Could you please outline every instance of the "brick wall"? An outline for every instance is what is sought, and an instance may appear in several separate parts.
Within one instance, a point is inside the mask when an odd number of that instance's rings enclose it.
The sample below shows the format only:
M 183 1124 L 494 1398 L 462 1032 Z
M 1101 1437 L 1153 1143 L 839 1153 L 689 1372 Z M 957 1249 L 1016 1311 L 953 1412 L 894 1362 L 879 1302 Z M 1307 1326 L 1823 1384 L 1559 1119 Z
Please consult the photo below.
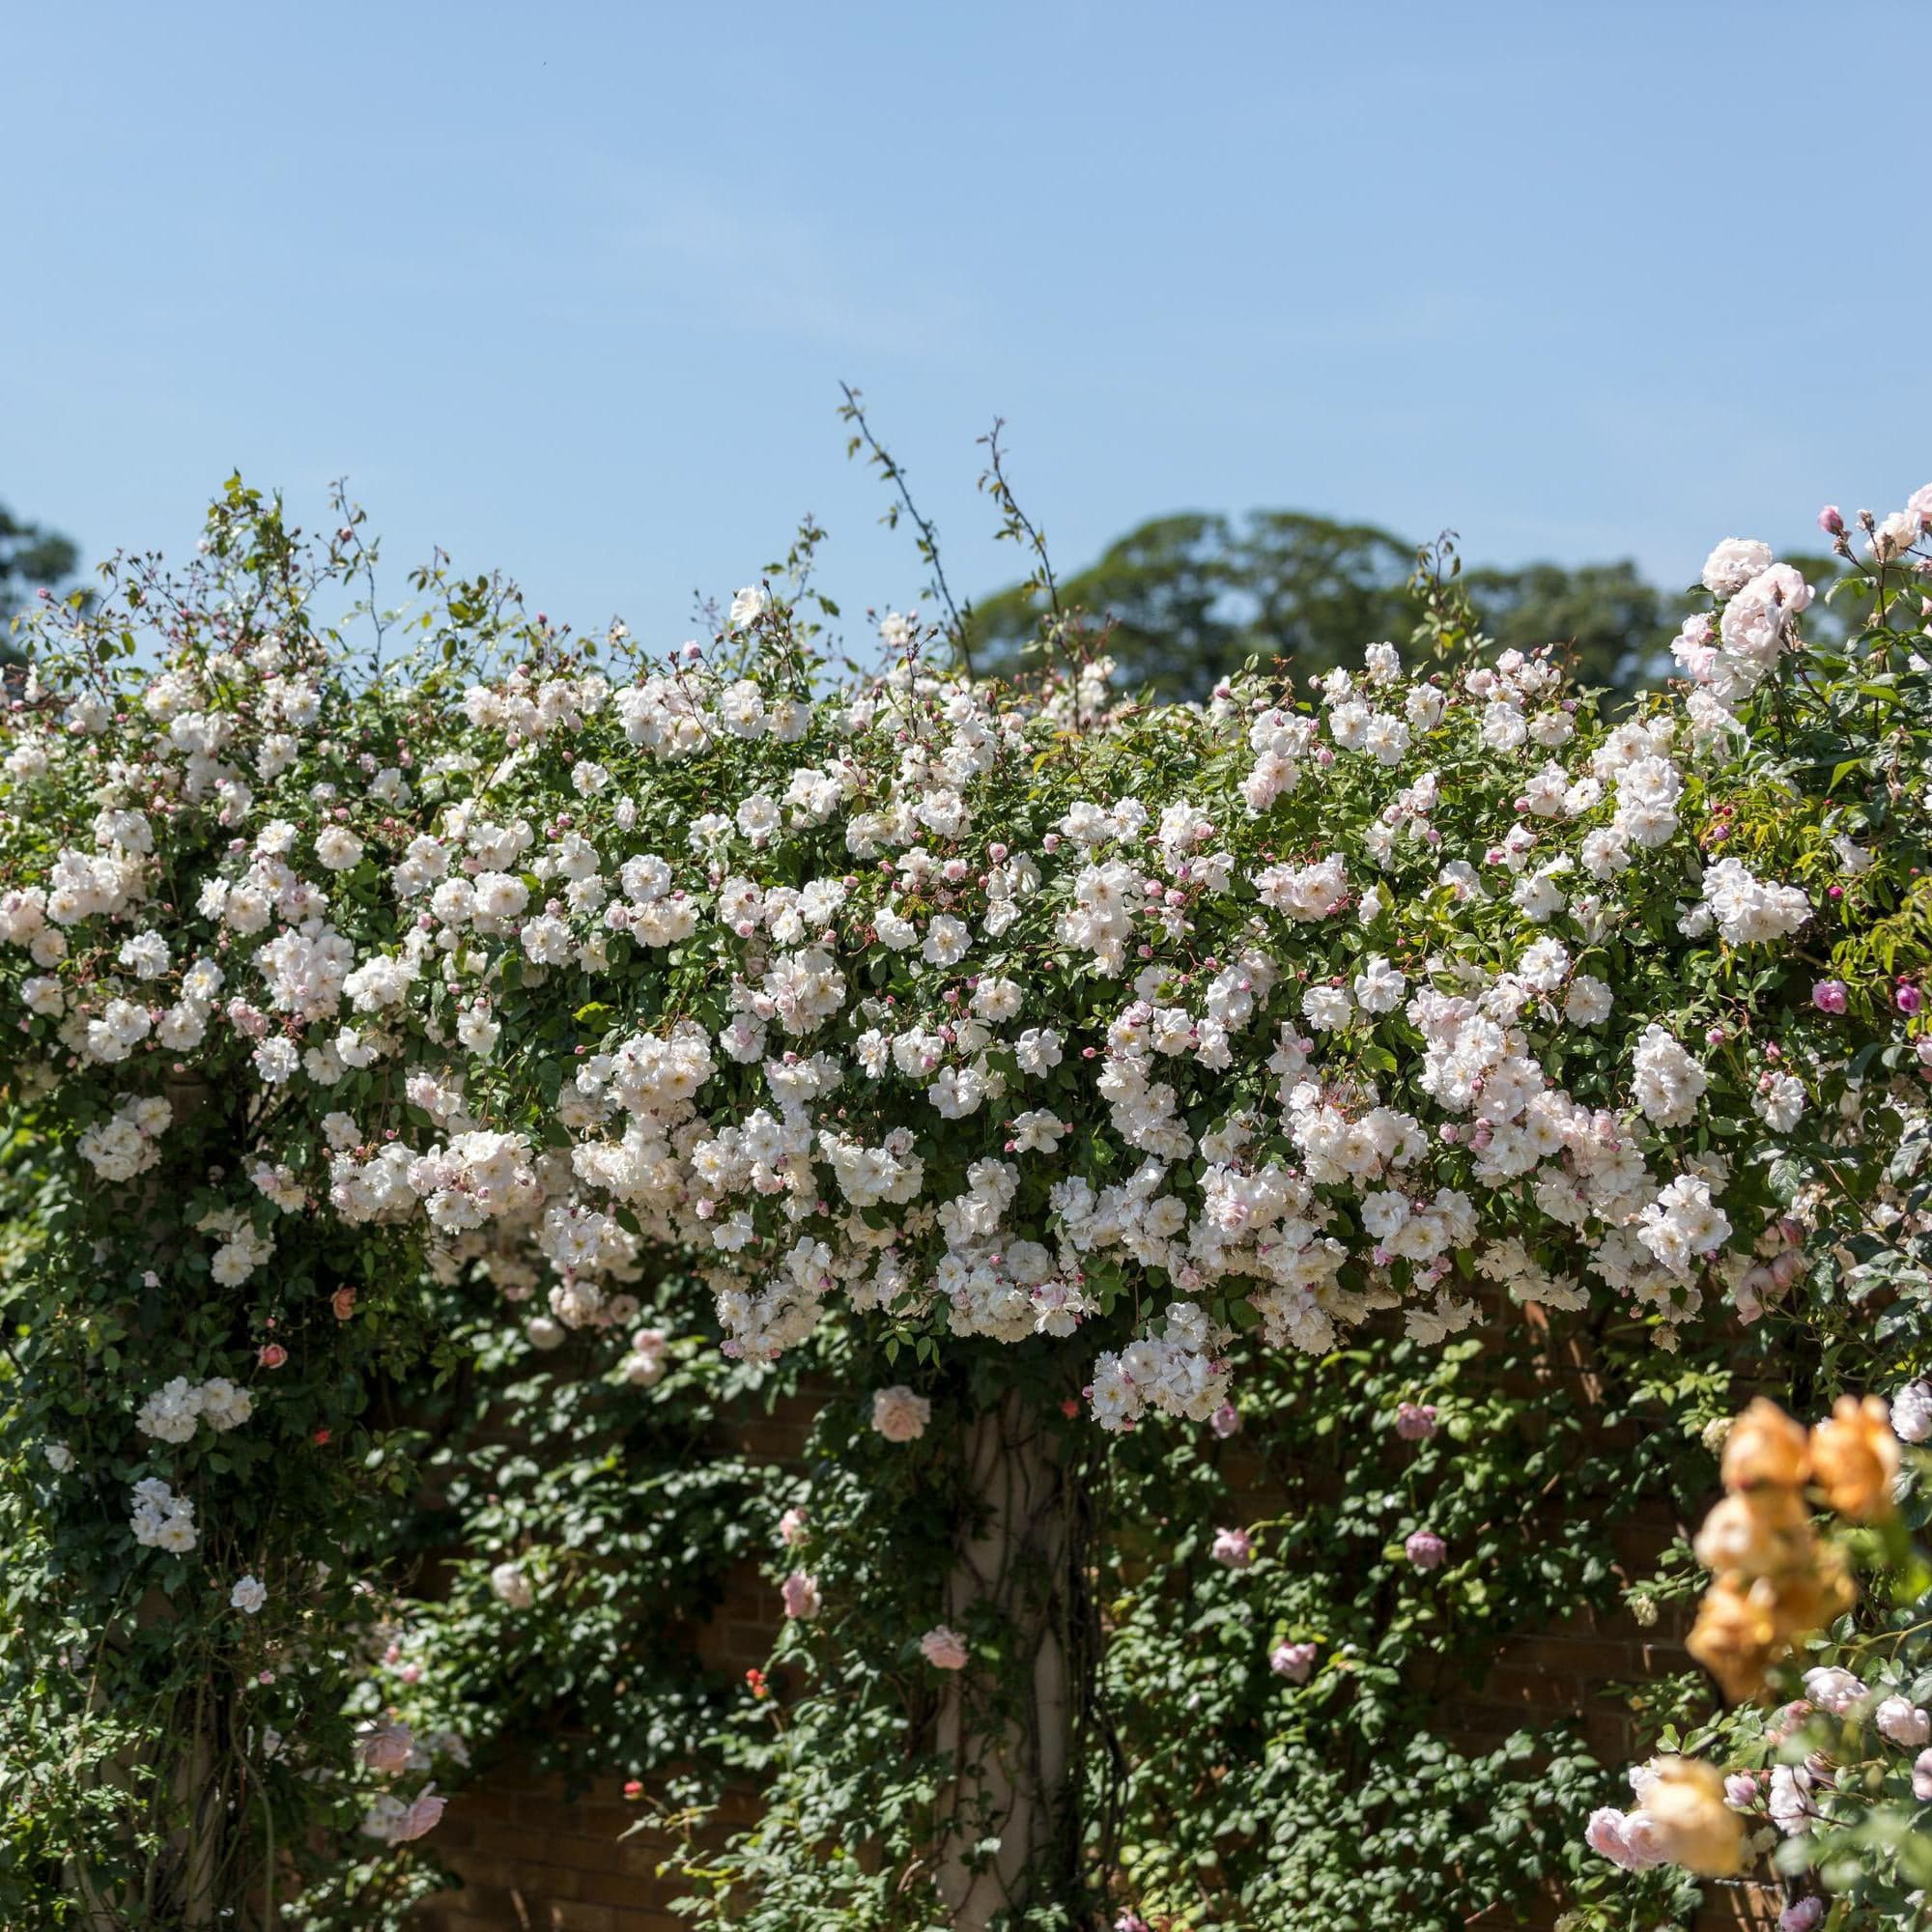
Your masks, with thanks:
M 668 1911 L 677 1886 L 655 1875 L 668 1843 L 651 1831 L 623 1838 L 642 1808 L 626 1801 L 615 1776 L 571 1804 L 557 1783 L 535 1779 L 511 1760 L 452 1803 L 437 1834 L 437 1849 L 464 1882 L 421 1911 L 422 1932 L 671 1932 L 689 1923 Z M 1605 1692 L 1616 1683 L 1641 1680 L 1685 1667 L 1680 1630 L 1665 1624 L 1646 1631 L 1625 1615 L 1583 1612 L 1557 1629 L 1521 1636 L 1502 1647 L 1487 1678 L 1445 1712 L 1449 1741 L 1464 1748 L 1491 1748 L 1527 1722 L 1574 1719 L 1598 1760 L 1614 1768 L 1634 1761 L 1640 1748 L 1628 1710 Z M 733 1676 L 767 1661 L 780 1620 L 774 1592 L 752 1565 L 745 1565 L 728 1579 L 725 1597 L 699 1640 L 701 1661 Z M 798 1463 L 820 1392 L 735 1429 L 733 1445 L 763 1459 Z M 1768 1932 L 1782 1901 L 1746 1886 L 1715 1887 L 1695 1932 Z M 1647 1504 L 1617 1527 L 1613 1541 L 1626 1575 L 1645 1573 L 1678 1527 L 1662 1504 Z M 1591 1365 L 1574 1341 L 1551 1337 L 1541 1377 L 1590 1390 Z M 1532 1910 L 1530 1926 L 1548 1932 L 1560 1908 L 1548 1899 Z M 1484 1915 L 1474 1926 L 1499 1929 L 1519 1922 L 1506 1912 Z M 1236 1463 L 1228 1469 L 1239 1492 L 1244 1489 Z

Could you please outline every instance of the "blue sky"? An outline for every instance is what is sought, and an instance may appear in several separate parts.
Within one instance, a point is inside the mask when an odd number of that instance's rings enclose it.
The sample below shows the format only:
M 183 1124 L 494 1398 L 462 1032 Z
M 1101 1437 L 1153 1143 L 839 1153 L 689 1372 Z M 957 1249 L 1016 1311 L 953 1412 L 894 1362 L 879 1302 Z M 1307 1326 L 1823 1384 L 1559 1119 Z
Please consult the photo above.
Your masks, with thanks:
M 502 566 L 552 614 L 593 625 L 618 611 L 651 642 L 686 636 L 693 590 L 729 593 L 812 511 L 832 533 L 826 582 L 849 611 L 908 604 L 924 576 L 907 543 L 879 529 L 880 486 L 843 455 L 837 383 L 856 382 L 940 528 L 955 587 L 983 592 L 1016 574 L 974 488 L 986 424 L 1004 414 L 1021 494 L 1065 570 L 1144 516 L 1180 508 L 1304 507 L 1425 536 L 1447 525 L 1484 561 L 1632 556 L 1675 584 L 1727 533 L 1802 543 L 1821 500 L 1890 509 L 1932 474 L 1921 340 L 1932 277 L 1918 233 L 1925 156 L 1909 97 L 1887 79 L 1917 48 L 1924 15 L 1913 6 L 1734 4 L 1028 5 L 362 5 L 276 9 L 198 2 L 188 10 L 112 4 L 11 10 L 4 68 L 11 286 L 0 305 L 0 497 L 103 551 L 191 542 L 202 500 L 233 466 L 319 519 L 328 480 L 346 472 L 400 570 L 439 542 L 465 567 Z

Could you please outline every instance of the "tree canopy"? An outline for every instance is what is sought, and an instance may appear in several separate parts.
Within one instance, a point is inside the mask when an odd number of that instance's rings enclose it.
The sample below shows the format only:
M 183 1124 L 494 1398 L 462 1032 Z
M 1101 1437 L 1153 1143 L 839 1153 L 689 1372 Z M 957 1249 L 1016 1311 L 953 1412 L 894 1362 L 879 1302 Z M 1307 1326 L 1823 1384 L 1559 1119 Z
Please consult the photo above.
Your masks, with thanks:
M 1094 563 L 1061 585 L 1061 606 L 1111 626 L 1106 646 L 1124 678 L 1165 696 L 1202 698 L 1252 658 L 1286 661 L 1303 677 L 1354 660 L 1369 640 L 1406 641 L 1414 623 L 1405 589 L 1418 558 L 1418 546 L 1373 524 L 1346 524 L 1299 511 L 1255 510 L 1241 517 L 1191 512 L 1153 518 L 1114 542 Z M 1483 627 L 1501 644 L 1528 650 L 1552 641 L 1573 646 L 1576 674 L 1583 684 L 1626 692 L 1659 669 L 1678 616 L 1678 599 L 1646 582 L 1631 560 L 1594 564 L 1471 567 L 1463 580 Z M 975 606 L 969 620 L 970 641 L 980 668 L 1011 669 L 1039 630 L 1038 593 L 1015 584 Z

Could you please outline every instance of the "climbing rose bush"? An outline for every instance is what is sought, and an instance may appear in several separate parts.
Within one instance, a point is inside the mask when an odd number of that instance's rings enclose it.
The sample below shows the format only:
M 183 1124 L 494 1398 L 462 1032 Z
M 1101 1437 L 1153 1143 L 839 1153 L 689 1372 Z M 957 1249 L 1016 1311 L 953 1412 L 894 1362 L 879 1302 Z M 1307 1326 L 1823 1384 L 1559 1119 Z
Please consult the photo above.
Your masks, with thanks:
M 1868 900 L 1864 814 L 1812 799 L 1731 852 L 1726 827 L 1758 753 L 1733 707 L 1794 648 L 1805 584 L 1749 546 L 1722 546 L 1706 577 L 1732 595 L 1679 645 L 1700 684 L 1606 726 L 1547 654 L 1410 669 L 1386 642 L 1300 699 L 1257 675 L 1201 707 L 1147 709 L 1109 695 L 1102 662 L 1031 694 L 978 689 L 921 661 L 918 626 L 882 676 L 827 690 L 783 601 L 742 590 L 719 639 L 604 670 L 541 620 L 364 681 L 310 628 L 304 581 L 232 575 L 262 561 L 246 497 L 216 512 L 207 569 L 182 593 L 141 593 L 160 662 L 114 648 L 123 611 L 77 615 L 9 717 L 5 996 L 15 1011 L 9 1060 L 101 1182 L 131 1180 L 160 1161 L 183 1081 L 237 1094 L 252 1130 L 187 1223 L 213 1285 L 234 1289 L 270 1269 L 287 1229 L 317 1218 L 409 1231 L 442 1269 L 475 1268 L 542 1321 L 624 1333 L 645 1267 L 690 1257 L 713 1289 L 731 1352 L 773 1358 L 838 1301 L 925 1337 L 1074 1335 L 1131 1302 L 1139 1338 L 1093 1354 L 1092 1406 L 1109 1427 L 1155 1410 L 1205 1418 L 1226 1395 L 1231 1330 L 1318 1353 L 1378 1308 L 1434 1341 L 1474 1320 L 1476 1281 L 1558 1308 L 1605 1290 L 1680 1323 L 1719 1293 L 1750 1317 L 1780 1286 L 1817 1203 L 1770 1218 L 1759 1154 L 1831 1133 L 1859 1050 L 1908 1041 L 1918 984 L 1864 984 L 1843 1013 L 1805 981 Z
M 27 1326 L 41 1528 L 89 1518 L 92 1557 L 283 1662 L 273 1754 L 334 1779 L 353 1768 L 318 1715 L 361 1662 L 337 1643 L 329 1513 L 289 1521 L 262 1496 L 355 1416 L 375 1363 L 444 1347 L 411 1281 L 484 1284 L 537 1350 L 586 1333 L 590 1370 L 648 1387 L 668 1339 L 640 1322 L 641 1290 L 688 1268 L 710 1293 L 728 1355 L 767 1363 L 845 1320 L 923 1364 L 986 1342 L 1058 1360 L 1101 1430 L 1222 1413 L 1253 1350 L 1324 1355 L 1373 1317 L 1434 1348 L 1503 1304 L 1628 1310 L 1668 1350 L 1698 1318 L 1752 1322 L 1844 1258 L 1888 1279 L 1905 1196 L 1889 1167 L 1922 1122 L 1926 738 L 1892 726 L 1925 672 L 1915 643 L 1923 523 L 1873 527 L 1872 625 L 1836 668 L 1804 643 L 1810 584 L 1754 541 L 1719 544 L 1675 650 L 1685 679 L 1613 722 L 1565 679 L 1560 651 L 1482 651 L 1438 555 L 1419 632 L 1309 686 L 1259 666 L 1196 706 L 1148 707 L 1112 689 L 1102 655 L 1009 686 L 974 684 L 917 613 L 887 616 L 876 673 L 834 675 L 808 585 L 811 537 L 694 640 L 668 651 L 530 616 L 502 583 L 420 572 L 412 613 L 359 612 L 373 660 L 325 618 L 369 562 L 355 520 L 312 542 L 237 482 L 185 574 L 124 563 L 99 603 L 53 609 L 6 719 L 0 853 L 0 1078 L 45 1137 L 70 1191 Z M 387 1841 L 429 1831 L 439 1806 L 428 1787 L 378 1808 Z M 876 1427 L 910 1441 L 925 1424 L 917 1391 L 889 1386 Z M 1425 1572 L 1456 1553 L 1424 1523 L 1406 1552 Z M 798 1570 L 786 1608 L 809 1620 L 823 1593 Z M 99 1618 L 82 1576 L 65 1611 Z

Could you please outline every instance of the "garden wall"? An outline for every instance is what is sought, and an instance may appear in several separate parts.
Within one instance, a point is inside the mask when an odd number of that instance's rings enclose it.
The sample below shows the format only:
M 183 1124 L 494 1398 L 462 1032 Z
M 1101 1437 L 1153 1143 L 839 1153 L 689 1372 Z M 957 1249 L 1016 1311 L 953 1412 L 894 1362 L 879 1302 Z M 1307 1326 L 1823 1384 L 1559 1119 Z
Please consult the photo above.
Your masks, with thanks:
M 533 1777 L 512 1758 L 454 1801 L 437 1833 L 436 1848 L 464 1883 L 421 1911 L 422 1932 L 669 1932 L 688 1923 L 669 1910 L 679 1884 L 656 1875 L 668 1842 L 648 1830 L 623 1838 L 644 1808 L 623 1799 L 621 1775 L 613 1773 L 577 1802 L 567 1802 L 557 1781 Z M 1605 1802 L 1614 1804 L 1616 1770 L 1643 1754 L 1635 1724 L 1616 1689 L 1687 1667 L 1679 1627 L 1666 1618 L 1646 1631 L 1624 1613 L 1594 1615 L 1584 1611 L 1556 1629 L 1517 1638 L 1500 1648 L 1481 1682 L 1469 1681 L 1445 1713 L 1442 1735 L 1456 1747 L 1488 1750 L 1526 1724 L 1572 1719 L 1607 1772 Z M 776 1592 L 749 1563 L 734 1575 L 699 1646 L 705 1662 L 735 1677 L 767 1662 L 780 1620 Z M 762 1459 L 800 1463 L 815 1403 L 803 1399 L 771 1416 L 747 1418 L 734 1428 L 734 1445 Z M 1681 1525 L 1662 1504 L 1639 1507 L 1614 1533 L 1618 1561 L 1631 1577 L 1646 1575 Z M 1781 1901 L 1745 1886 L 1712 1886 L 1695 1932 L 1772 1928 Z M 1552 1335 L 1543 1352 L 1538 1380 L 1568 1385 L 1594 1400 L 1592 1371 L 1583 1344 Z M 1227 1465 L 1241 1520 L 1270 1513 L 1279 1503 L 1261 1492 L 1258 1464 L 1237 1456 Z M 1553 1901 L 1537 1901 L 1526 1923 L 1544 1932 L 1555 1925 L 1560 1907 Z M 1486 1915 L 1473 1925 L 1499 1928 L 1519 1922 L 1506 1911 Z M 1409 1922 L 1398 1932 L 1435 1932 Z

